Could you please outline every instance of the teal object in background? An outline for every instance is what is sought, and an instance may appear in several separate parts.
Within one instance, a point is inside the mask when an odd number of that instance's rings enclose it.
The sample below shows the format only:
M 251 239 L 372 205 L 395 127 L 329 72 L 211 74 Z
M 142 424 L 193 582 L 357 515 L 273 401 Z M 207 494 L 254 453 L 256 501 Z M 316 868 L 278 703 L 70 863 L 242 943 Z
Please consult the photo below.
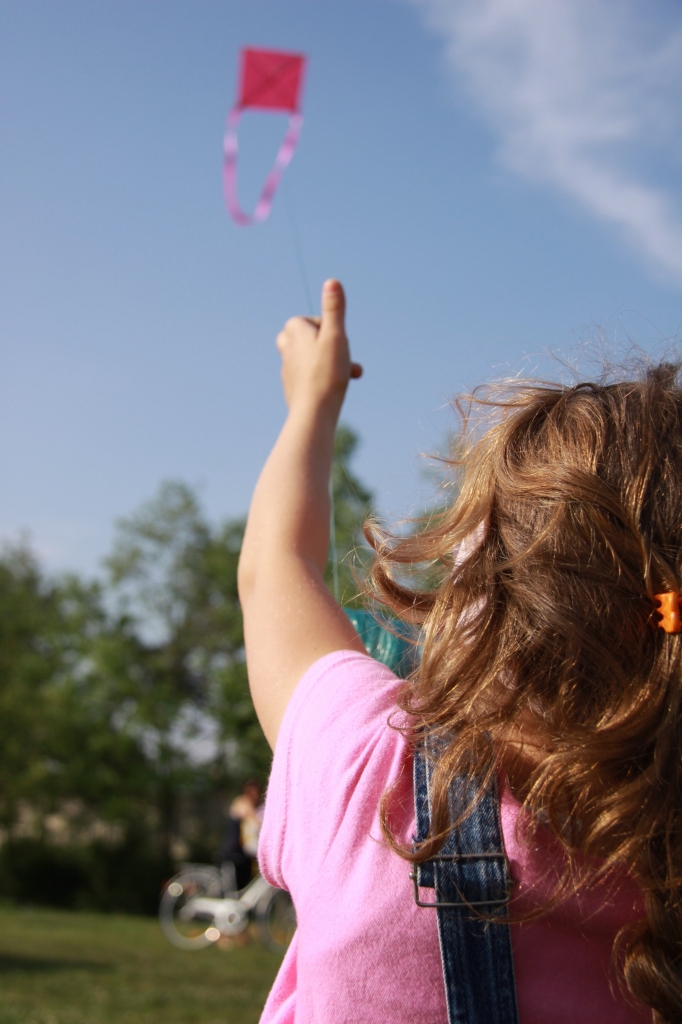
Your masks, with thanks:
M 409 627 L 400 622 L 392 623 L 391 631 L 384 627 L 370 611 L 345 608 L 345 612 L 358 633 L 369 655 L 384 664 L 399 677 L 406 678 L 416 667 L 419 661 L 419 647 L 409 639 Z

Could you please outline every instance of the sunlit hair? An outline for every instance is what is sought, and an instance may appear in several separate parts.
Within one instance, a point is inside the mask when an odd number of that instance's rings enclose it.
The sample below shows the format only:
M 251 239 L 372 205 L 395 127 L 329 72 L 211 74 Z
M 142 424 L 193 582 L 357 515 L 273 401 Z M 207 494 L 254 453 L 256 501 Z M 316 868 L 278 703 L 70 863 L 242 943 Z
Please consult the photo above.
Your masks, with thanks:
M 543 749 L 518 793 L 529 819 L 546 822 L 567 855 L 561 895 L 628 869 L 643 889 L 647 918 L 618 937 L 615 950 L 626 988 L 668 1024 L 682 1020 L 682 635 L 669 635 L 657 626 L 654 593 L 682 589 L 682 391 L 679 365 L 666 363 L 632 372 L 632 380 L 564 385 L 530 381 L 489 387 L 457 402 L 463 425 L 449 463 L 457 497 L 448 509 L 428 518 L 411 535 L 391 536 L 370 525 L 366 535 L 377 552 L 370 579 L 375 600 L 404 618 L 424 625 L 424 647 L 420 671 L 401 694 L 400 705 L 411 717 L 415 736 L 424 731 L 452 734 L 446 753 L 436 766 L 432 833 L 415 859 L 431 856 L 441 844 L 448 826 L 447 787 L 454 773 L 473 770 L 488 780 L 503 762 L 512 774 L 532 740 Z M 382 804 L 382 823 L 387 840 L 405 857 L 415 857 L 392 837 L 390 793 Z M 462 551 L 460 545 L 477 532 L 481 542 Z M 481 414 L 495 421 L 481 434 Z

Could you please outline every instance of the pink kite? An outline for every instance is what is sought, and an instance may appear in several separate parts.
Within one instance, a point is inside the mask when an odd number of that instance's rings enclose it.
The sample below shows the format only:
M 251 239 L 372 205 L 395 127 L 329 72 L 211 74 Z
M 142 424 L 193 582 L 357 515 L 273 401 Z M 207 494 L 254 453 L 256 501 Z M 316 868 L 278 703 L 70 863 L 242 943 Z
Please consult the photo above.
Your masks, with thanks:
M 240 81 L 238 98 L 228 116 L 224 145 L 224 189 L 227 208 L 235 222 L 240 225 L 249 225 L 262 221 L 269 215 L 274 196 L 284 171 L 293 156 L 301 131 L 303 120 L 300 107 L 306 59 L 304 55 L 275 51 L 246 48 L 241 51 Z M 273 166 L 267 177 L 253 214 L 244 213 L 239 204 L 237 193 L 237 131 L 242 112 L 251 109 L 290 113 L 289 126 Z

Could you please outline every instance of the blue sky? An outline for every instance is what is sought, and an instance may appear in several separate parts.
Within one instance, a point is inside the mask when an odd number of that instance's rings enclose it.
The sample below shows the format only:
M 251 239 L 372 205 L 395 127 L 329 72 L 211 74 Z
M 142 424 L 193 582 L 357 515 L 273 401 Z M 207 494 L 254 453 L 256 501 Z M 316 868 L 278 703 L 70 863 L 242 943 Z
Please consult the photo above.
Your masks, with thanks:
M 347 286 L 352 350 L 367 372 L 350 393 L 344 418 L 363 436 L 356 468 L 389 516 L 406 514 L 423 492 L 418 453 L 438 446 L 450 421 L 447 397 L 496 374 L 551 369 L 547 346 L 570 352 L 601 331 L 617 351 L 634 341 L 656 353 L 679 334 L 682 317 L 682 8 L 670 0 L 242 0 L 0 0 L 0 471 L 3 480 L 0 537 L 12 540 L 25 530 L 48 566 L 94 572 L 111 542 L 113 522 L 152 495 L 161 479 L 182 479 L 197 487 L 212 518 L 241 514 L 284 415 L 274 337 L 287 316 L 307 310 L 291 232 L 297 232 L 314 294 L 326 276 L 339 276 Z M 224 212 L 221 188 L 221 147 L 225 116 L 234 96 L 238 49 L 244 44 L 304 51 L 310 56 L 302 139 L 268 222 L 238 229 Z M 240 189 L 244 207 L 252 206 L 285 127 L 280 117 L 249 115 L 240 126 Z

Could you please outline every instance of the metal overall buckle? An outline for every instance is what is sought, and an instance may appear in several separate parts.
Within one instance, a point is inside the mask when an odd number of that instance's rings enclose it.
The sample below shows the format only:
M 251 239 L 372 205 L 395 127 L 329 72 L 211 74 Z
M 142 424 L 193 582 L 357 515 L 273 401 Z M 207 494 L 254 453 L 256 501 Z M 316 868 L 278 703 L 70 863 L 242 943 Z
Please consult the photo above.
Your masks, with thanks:
M 410 876 L 414 884 L 414 898 L 417 906 L 427 908 L 470 908 L 508 905 L 512 899 L 509 890 L 503 898 L 478 901 L 467 901 L 461 891 L 462 900 L 453 902 L 422 901 L 419 897 L 418 867 L 415 866 Z M 488 852 L 484 853 L 452 854 L 436 854 L 425 863 L 440 861 L 454 862 L 470 860 L 489 859 L 496 859 L 504 861 L 506 876 L 510 877 L 509 862 L 505 852 Z M 424 888 L 436 888 L 431 886 L 420 886 Z

